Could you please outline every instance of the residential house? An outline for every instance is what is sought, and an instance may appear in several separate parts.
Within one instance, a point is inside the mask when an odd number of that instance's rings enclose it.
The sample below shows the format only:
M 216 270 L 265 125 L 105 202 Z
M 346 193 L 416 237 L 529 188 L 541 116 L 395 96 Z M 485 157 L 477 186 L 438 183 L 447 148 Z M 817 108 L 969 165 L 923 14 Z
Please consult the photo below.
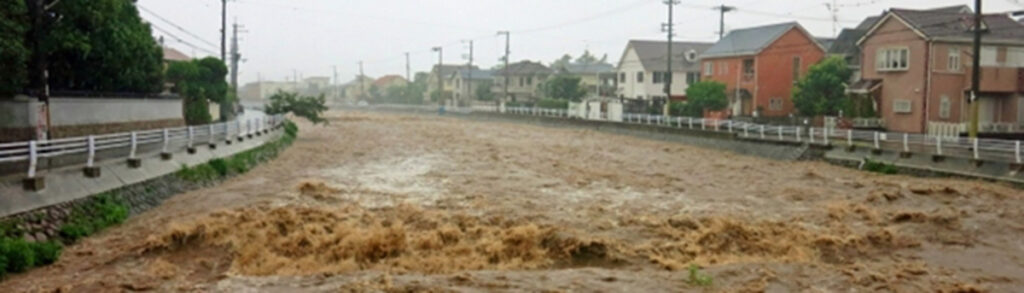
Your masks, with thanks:
M 347 102 L 352 103 L 357 103 L 360 101 L 364 101 L 370 98 L 370 90 L 375 80 L 374 78 L 366 76 L 357 76 L 354 80 L 342 85 L 342 95 Z
M 844 59 L 853 73 L 851 77 L 850 83 L 860 80 L 861 53 L 860 48 L 856 44 L 880 18 L 879 16 L 865 18 L 856 28 L 848 28 L 841 31 L 836 39 L 828 48 L 827 52 L 829 56 L 836 56 Z
M 189 61 L 193 59 L 180 51 L 173 48 L 164 46 L 163 49 L 163 60 L 165 64 L 170 62 L 179 61 Z
M 439 70 L 438 65 L 434 65 L 428 77 L 427 84 L 427 90 L 424 94 L 424 101 L 429 102 L 433 93 L 438 91 L 438 87 L 439 79 L 441 79 L 443 83 L 443 87 L 442 92 L 444 97 L 453 97 L 454 81 L 449 78 L 451 75 L 461 69 L 466 68 L 466 65 L 441 65 Z M 473 69 L 478 69 L 474 65 Z
M 468 69 L 464 68 L 455 72 L 448 78 L 452 80 L 454 91 L 454 99 L 458 105 L 471 105 L 473 101 L 478 101 L 477 89 L 481 86 L 485 86 L 493 80 L 492 70 Z
M 850 90 L 855 91 L 870 92 L 880 98 L 880 110 L 886 129 L 899 132 L 945 134 L 949 124 L 959 125 L 959 131 L 966 131 L 964 123 L 971 116 L 967 112 L 972 69 L 974 13 L 966 5 L 926 10 L 890 9 L 858 42 L 863 56 L 861 70 L 863 80 Z M 982 20 L 983 37 L 980 55 L 981 75 L 980 92 L 977 97 L 980 108 L 979 118 L 983 130 L 994 131 L 1019 130 L 1024 118 L 1024 81 L 1024 27 L 1006 14 L 985 14 Z
M 531 103 L 539 99 L 538 88 L 553 72 L 550 68 L 538 62 L 526 61 L 509 64 L 507 69 L 498 69 L 492 74 L 494 81 L 492 91 L 499 97 L 504 96 L 506 73 L 509 81 L 508 92 L 508 96 L 504 98 L 504 101 L 511 102 L 522 102 Z
M 620 98 L 649 102 L 653 100 L 665 100 L 665 82 L 671 82 L 671 99 L 685 99 L 685 92 L 689 85 L 701 81 L 699 56 L 712 47 L 713 43 L 687 42 L 672 42 L 672 73 L 668 75 L 668 42 L 658 41 L 630 40 L 627 45 L 619 62 L 617 70 L 618 76 L 618 93 Z
M 613 96 L 614 94 L 614 87 L 617 77 L 617 70 L 613 65 L 606 63 L 574 63 L 555 66 L 551 68 L 556 74 L 565 74 L 581 78 L 580 85 L 587 91 L 588 95 L 598 96 L 607 95 Z
M 825 55 L 825 48 L 797 22 L 784 23 L 736 30 L 731 32 L 700 56 L 704 80 L 712 80 L 726 84 L 732 115 L 736 116 L 783 117 L 793 113 L 792 90 L 795 83 L 808 71 L 810 66 L 822 60 Z
M 373 86 L 377 87 L 382 93 L 388 89 L 394 87 L 403 87 L 409 84 L 408 80 L 401 76 L 397 75 L 387 75 L 377 79 L 373 82 Z

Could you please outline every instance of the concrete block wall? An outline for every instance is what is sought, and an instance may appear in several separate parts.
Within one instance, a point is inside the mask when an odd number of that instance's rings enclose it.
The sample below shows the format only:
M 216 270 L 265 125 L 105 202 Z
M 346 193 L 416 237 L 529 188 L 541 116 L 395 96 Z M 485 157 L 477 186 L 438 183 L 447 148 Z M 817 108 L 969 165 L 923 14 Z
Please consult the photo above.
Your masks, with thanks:
M 184 126 L 183 100 L 179 98 L 135 98 L 55 97 L 50 99 L 50 129 L 52 138 L 72 137 L 90 134 L 102 134 L 138 130 L 145 130 L 169 127 Z M 36 99 L 22 96 L 13 99 L 0 101 L 0 142 L 24 141 L 34 139 L 38 124 L 46 125 L 45 116 L 42 114 L 43 104 Z

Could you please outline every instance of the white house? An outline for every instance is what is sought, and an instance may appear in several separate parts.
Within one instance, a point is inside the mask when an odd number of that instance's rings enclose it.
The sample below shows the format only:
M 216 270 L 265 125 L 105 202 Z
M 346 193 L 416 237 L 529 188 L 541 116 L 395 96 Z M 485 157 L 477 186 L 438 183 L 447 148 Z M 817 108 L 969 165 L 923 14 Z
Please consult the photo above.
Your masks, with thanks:
M 700 81 L 700 68 L 698 60 L 698 56 L 713 45 L 713 43 L 685 42 L 673 42 L 672 55 L 672 75 L 666 74 L 668 62 L 668 42 L 658 41 L 631 40 L 625 49 L 618 65 L 618 94 L 620 98 L 647 101 L 665 99 L 665 80 L 672 80 L 671 97 L 678 99 L 683 98 L 688 85 Z

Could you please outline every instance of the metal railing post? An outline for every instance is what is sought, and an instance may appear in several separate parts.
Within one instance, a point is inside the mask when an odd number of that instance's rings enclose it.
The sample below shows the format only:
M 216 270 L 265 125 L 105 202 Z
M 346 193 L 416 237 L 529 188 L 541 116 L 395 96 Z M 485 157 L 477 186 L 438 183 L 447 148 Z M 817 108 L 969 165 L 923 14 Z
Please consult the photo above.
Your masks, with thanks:
M 1015 141 L 1015 155 L 1016 161 L 1018 164 L 1022 163 L 1021 145 L 1021 141 Z
M 693 129 L 694 128 L 693 123 L 693 118 L 691 117 L 687 117 L 688 119 L 688 124 L 690 129 Z
M 809 130 L 809 142 L 810 144 L 814 144 L 815 143 L 814 134 L 814 127 L 810 127 Z
M 744 122 L 743 127 L 744 135 L 745 137 L 749 137 L 749 125 L 745 123 Z
M 135 159 L 136 155 L 137 147 L 137 133 L 133 130 L 130 135 L 131 135 L 131 143 L 130 150 L 129 159 Z
M 830 132 L 828 128 L 826 128 L 823 134 L 823 139 L 825 147 L 826 146 L 830 146 Z
M 782 141 L 783 139 L 784 141 L 784 127 L 780 126 L 779 125 L 777 133 L 778 135 L 778 140 Z
M 681 117 L 677 117 L 676 120 L 677 128 L 682 128 L 682 119 Z
M 38 159 L 37 141 L 33 140 L 29 142 L 29 168 L 27 174 L 27 178 L 35 178 Z
M 765 125 L 760 125 L 760 137 L 763 141 L 765 138 Z
M 168 129 L 164 128 L 162 131 L 162 142 L 163 144 L 162 149 L 162 153 L 166 153 L 168 152 L 169 138 L 169 133 Z
M 943 155 L 942 148 L 942 137 L 940 136 L 936 136 L 936 154 L 940 156 Z
M 802 142 L 801 133 L 802 135 L 802 127 L 796 127 L 796 141 L 798 142 Z
M 214 143 L 214 136 L 215 138 L 214 131 L 214 124 L 208 124 L 208 144 L 213 145 Z
M 93 167 L 95 159 L 95 137 L 91 135 L 87 137 L 87 141 L 88 147 L 87 167 Z
M 700 121 L 701 126 L 701 130 L 706 130 L 706 128 L 707 120 L 705 118 L 701 118 Z
M 734 121 L 731 120 L 727 121 L 728 125 L 728 132 L 731 133 L 733 132 L 733 122 Z
M 189 126 L 188 129 L 188 138 L 187 147 L 192 148 L 194 145 L 194 128 L 193 126 Z
M 880 137 L 879 132 L 875 131 L 874 134 L 873 141 L 874 139 L 874 148 L 877 150 L 881 149 L 880 148 L 880 140 L 879 142 Z
M 978 138 L 974 138 L 973 141 L 973 156 L 975 160 L 976 160 L 980 159 L 979 146 L 979 140 Z
M 903 136 L 903 149 L 905 153 L 909 153 L 910 152 L 909 147 L 909 135 L 908 133 L 904 133 Z
M 852 130 L 848 130 L 847 133 L 847 140 L 848 146 L 853 146 L 853 132 Z

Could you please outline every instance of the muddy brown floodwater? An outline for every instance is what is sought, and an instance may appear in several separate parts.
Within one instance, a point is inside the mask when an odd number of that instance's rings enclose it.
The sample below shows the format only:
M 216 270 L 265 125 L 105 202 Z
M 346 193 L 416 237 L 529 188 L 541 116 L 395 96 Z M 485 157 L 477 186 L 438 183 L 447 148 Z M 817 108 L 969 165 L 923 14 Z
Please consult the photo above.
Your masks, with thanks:
M 12 277 L 0 284 L 0 292 L 41 291 L 89 292 L 154 291 L 290 292 L 295 291 L 358 292 L 519 292 L 669 292 L 688 291 L 741 292 L 1019 292 L 1024 286 L 1024 200 L 1019 189 L 978 181 L 876 175 L 816 162 L 783 162 L 670 143 L 582 130 L 398 114 L 331 112 L 328 127 L 301 123 L 300 139 L 279 158 L 216 187 L 178 195 L 161 206 L 69 248 L 57 264 Z M 693 264 L 713 280 L 710 286 L 691 285 L 688 269 Z

